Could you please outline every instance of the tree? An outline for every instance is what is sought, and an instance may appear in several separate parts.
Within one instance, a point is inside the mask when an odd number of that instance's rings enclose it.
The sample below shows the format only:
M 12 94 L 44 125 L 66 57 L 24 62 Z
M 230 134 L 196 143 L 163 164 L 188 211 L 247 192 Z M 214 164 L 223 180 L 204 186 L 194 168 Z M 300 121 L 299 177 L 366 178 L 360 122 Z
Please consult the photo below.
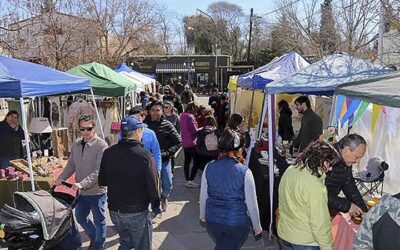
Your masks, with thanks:
M 213 3 L 209 5 L 207 9 L 210 14 L 216 22 L 215 28 L 218 35 L 217 39 L 219 40 L 218 44 L 223 54 L 227 54 L 232 56 L 234 61 L 243 60 L 245 55 L 246 46 L 244 43 L 245 37 L 248 35 L 241 32 L 244 30 L 243 25 L 248 25 L 248 23 L 241 7 L 235 4 L 230 3 L 223 1 L 219 1 Z
M 320 28 L 319 37 L 322 48 L 322 52 L 325 54 L 331 54 L 336 51 L 336 50 L 338 46 L 339 40 L 336 28 L 335 27 L 335 21 L 333 17 L 332 2 L 332 0 L 325 0 L 323 4 L 321 4 L 321 24 Z

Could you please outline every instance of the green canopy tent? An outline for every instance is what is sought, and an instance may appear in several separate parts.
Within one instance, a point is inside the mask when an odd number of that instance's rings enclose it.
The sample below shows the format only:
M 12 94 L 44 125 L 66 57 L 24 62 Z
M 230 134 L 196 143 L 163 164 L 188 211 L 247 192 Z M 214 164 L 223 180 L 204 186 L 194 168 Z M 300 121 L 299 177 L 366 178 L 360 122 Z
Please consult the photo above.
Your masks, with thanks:
M 105 65 L 98 63 L 95 62 L 87 64 L 79 65 L 71 69 L 67 72 L 73 75 L 78 76 L 84 77 L 90 80 L 90 84 L 93 90 L 95 95 L 104 96 L 108 96 L 112 97 L 123 96 L 127 93 L 136 90 L 136 83 L 130 79 L 121 75 L 117 73 L 113 70 Z

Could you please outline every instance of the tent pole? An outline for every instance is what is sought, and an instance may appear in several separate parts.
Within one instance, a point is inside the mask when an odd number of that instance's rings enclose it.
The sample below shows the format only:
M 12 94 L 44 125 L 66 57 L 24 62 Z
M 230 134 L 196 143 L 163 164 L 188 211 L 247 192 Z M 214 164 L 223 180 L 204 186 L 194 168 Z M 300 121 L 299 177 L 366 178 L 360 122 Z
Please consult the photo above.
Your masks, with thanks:
M 257 132 L 256 139 L 259 139 L 261 137 L 263 126 L 263 122 L 264 122 L 267 109 L 266 105 L 267 105 L 266 99 L 267 99 L 266 91 L 263 98 L 262 108 L 260 117 L 258 127 L 256 130 Z
M 248 131 L 250 131 L 251 123 L 252 116 L 252 112 L 254 101 L 255 90 L 253 90 L 252 95 L 250 110 L 249 118 L 248 123 Z
M 26 117 L 24 104 L 24 100 L 21 96 L 20 100 L 21 114 L 21 115 L 23 126 L 25 141 L 25 145 L 27 157 L 28 164 L 32 191 L 35 191 L 34 179 L 32 163 L 30 148 L 29 142 L 29 138 Z
M 235 98 L 233 110 L 233 113 L 235 113 L 236 107 L 237 97 L 237 93 L 239 88 L 237 86 L 235 93 Z
M 273 142 L 274 138 L 272 126 L 273 127 L 272 121 L 273 123 L 272 116 L 272 97 L 271 95 L 267 93 L 268 98 L 267 102 L 268 102 L 267 112 L 268 112 L 268 151 L 269 158 L 268 156 L 269 162 L 269 176 L 270 206 L 270 216 L 269 235 L 270 239 L 272 237 L 272 233 L 273 215 L 274 215 L 273 210 L 273 199 L 274 189 L 273 191 L 274 185 L 274 169 L 273 148 Z
M 101 123 L 101 122 L 98 109 L 96 101 L 94 97 L 93 89 L 91 87 L 90 90 L 92 99 L 96 112 L 97 118 L 101 131 L 102 139 L 106 139 L 105 138 L 103 127 Z

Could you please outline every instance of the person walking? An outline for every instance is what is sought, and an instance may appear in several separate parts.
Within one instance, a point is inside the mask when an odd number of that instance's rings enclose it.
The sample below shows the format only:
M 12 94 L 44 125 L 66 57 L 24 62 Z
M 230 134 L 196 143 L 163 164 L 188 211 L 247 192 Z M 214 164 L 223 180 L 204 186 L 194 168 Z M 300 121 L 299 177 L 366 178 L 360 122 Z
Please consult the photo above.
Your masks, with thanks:
M 218 155 L 218 138 L 220 137 L 220 133 L 218 131 L 217 123 L 216 119 L 212 116 L 207 116 L 205 119 L 205 126 L 198 131 L 198 136 L 196 144 L 197 154 L 196 160 L 199 169 L 203 171 L 207 163 L 213 160 L 216 160 Z
M 171 122 L 174 126 L 178 133 L 179 135 L 180 133 L 180 129 L 179 116 L 176 109 L 171 101 L 165 101 L 163 107 L 163 113 L 165 117 L 165 119 Z M 171 158 L 171 169 L 173 174 L 174 174 L 175 160 L 175 155 L 172 155 Z
M 282 176 L 279 186 L 279 210 L 278 233 L 281 249 L 285 250 L 306 249 L 312 250 L 325 249 L 333 249 L 331 227 L 331 222 L 328 207 L 328 203 L 327 190 L 324 184 L 325 173 L 331 170 L 332 166 L 338 162 L 340 157 L 337 151 L 328 143 L 322 140 L 317 140 L 312 143 L 306 148 L 295 162 L 295 164 L 289 167 Z
M 163 103 L 159 101 L 154 101 L 149 104 L 149 109 L 150 115 L 145 118 L 144 123 L 146 123 L 150 129 L 154 131 L 157 137 L 157 139 L 160 145 L 162 161 L 161 176 L 161 185 L 162 189 L 161 198 L 161 207 L 163 211 L 166 211 L 168 204 L 168 198 L 173 188 L 172 180 L 171 159 L 170 161 L 171 156 L 177 152 L 181 145 L 181 138 L 175 128 L 170 122 L 166 120 L 162 112 Z
M 150 203 L 157 203 L 159 199 L 158 184 L 158 179 L 154 159 L 151 154 L 145 149 L 141 143 L 144 129 L 147 126 L 136 117 L 132 115 L 125 118 L 121 121 L 121 128 L 123 139 L 117 144 L 112 146 L 104 152 L 101 162 L 99 175 L 98 179 L 99 185 L 108 187 L 108 193 L 109 197 L 108 204 L 111 219 L 115 226 L 119 237 L 120 249 L 135 249 L 148 250 L 152 249 L 152 227 L 150 215 L 148 209 Z
M 250 170 L 243 164 L 244 160 L 241 153 L 244 143 L 244 138 L 239 133 L 227 128 L 222 135 L 219 142 L 219 159 L 212 162 L 207 165 L 203 173 L 202 178 L 200 196 L 200 221 L 206 224 L 208 232 L 216 245 L 214 249 L 240 249 L 248 237 L 249 230 L 251 224 L 255 235 L 261 234 L 262 232 L 260 221 L 254 179 Z
M 186 106 L 191 102 L 194 102 L 194 95 L 189 85 L 187 83 L 184 87 L 184 89 L 181 95 L 181 100 L 183 105 L 183 109 L 186 110 Z
M 77 201 L 75 209 L 75 215 L 78 222 L 82 227 L 90 239 L 90 244 L 89 249 L 99 250 L 104 248 L 106 237 L 106 231 L 105 204 L 107 200 L 107 188 L 98 185 L 98 176 L 101 160 L 104 152 L 108 146 L 106 142 L 96 135 L 95 128 L 96 124 L 94 118 L 90 115 L 81 115 L 78 120 L 79 130 L 82 137 L 72 144 L 69 160 L 63 171 L 55 182 L 55 185 L 60 185 L 62 181 L 66 180 L 75 172 L 76 183 L 73 184 L 73 189 L 82 189 L 81 194 Z M 93 216 L 93 222 L 89 217 L 90 211 Z
M 198 164 L 196 158 L 197 154 L 196 149 L 196 143 L 198 131 L 197 122 L 195 116 L 198 107 L 196 103 L 190 102 L 187 106 L 185 112 L 181 114 L 180 119 L 181 128 L 182 146 L 184 150 L 184 154 L 185 158 L 184 163 L 184 170 L 186 182 L 185 185 L 187 187 L 194 188 L 198 187 L 198 184 L 194 182 L 195 177 L 198 169 Z M 192 168 L 190 172 L 190 165 L 192 162 Z
M 158 175 L 157 177 L 159 178 L 161 174 L 162 163 L 160 146 L 155 133 L 150 129 L 144 126 L 143 130 L 143 134 L 141 140 L 141 142 L 146 150 L 151 153 L 154 159 L 156 164 L 156 168 Z M 139 121 L 143 122 L 145 115 L 144 109 L 140 106 L 139 105 L 134 107 L 130 110 L 129 115 L 131 115 L 136 116 L 139 120 Z M 155 202 L 157 203 L 152 204 L 151 209 L 152 207 L 152 217 L 156 217 L 161 213 L 159 201 Z

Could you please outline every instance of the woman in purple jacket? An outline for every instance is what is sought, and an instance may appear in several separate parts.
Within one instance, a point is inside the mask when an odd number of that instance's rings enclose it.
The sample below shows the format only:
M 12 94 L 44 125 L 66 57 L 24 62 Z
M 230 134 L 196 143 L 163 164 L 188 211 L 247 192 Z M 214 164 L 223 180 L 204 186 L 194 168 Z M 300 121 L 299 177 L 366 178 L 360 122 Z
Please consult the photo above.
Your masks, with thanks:
M 185 110 L 180 116 L 180 123 L 182 142 L 182 146 L 184 150 L 184 154 L 185 158 L 184 163 L 184 170 L 186 181 L 185 187 L 195 188 L 199 186 L 197 183 L 193 182 L 197 172 L 198 166 L 196 160 L 196 144 L 198 132 L 198 127 L 195 115 L 197 113 L 198 105 L 194 102 L 189 102 Z M 193 165 L 189 176 L 190 165 L 193 159 Z

